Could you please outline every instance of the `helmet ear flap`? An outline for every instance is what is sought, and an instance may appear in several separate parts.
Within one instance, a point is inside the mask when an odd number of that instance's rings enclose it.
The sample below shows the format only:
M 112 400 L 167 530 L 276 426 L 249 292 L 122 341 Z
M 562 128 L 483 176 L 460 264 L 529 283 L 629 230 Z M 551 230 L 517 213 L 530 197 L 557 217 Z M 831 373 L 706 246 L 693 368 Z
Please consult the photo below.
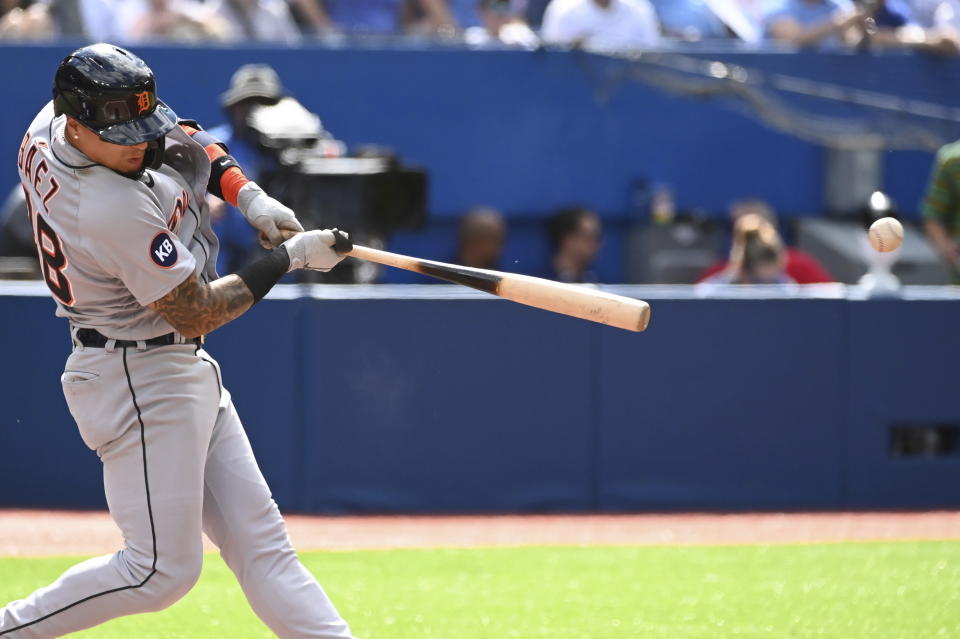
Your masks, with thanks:
M 166 136 L 162 136 L 147 143 L 147 148 L 145 152 L 144 163 L 143 168 L 158 169 L 162 166 L 165 147 Z

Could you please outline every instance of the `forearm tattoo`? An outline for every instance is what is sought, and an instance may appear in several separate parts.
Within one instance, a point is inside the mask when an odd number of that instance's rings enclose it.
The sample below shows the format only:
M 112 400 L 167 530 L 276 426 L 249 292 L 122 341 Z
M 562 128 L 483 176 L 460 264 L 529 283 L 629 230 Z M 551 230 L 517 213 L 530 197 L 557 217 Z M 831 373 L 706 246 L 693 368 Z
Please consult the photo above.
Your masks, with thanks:
M 247 285 L 237 275 L 231 274 L 218 279 L 208 284 L 202 284 L 195 275 L 190 277 L 165 296 L 148 306 L 158 313 L 176 330 L 188 339 L 208 333 L 234 319 L 251 307 L 255 300 Z

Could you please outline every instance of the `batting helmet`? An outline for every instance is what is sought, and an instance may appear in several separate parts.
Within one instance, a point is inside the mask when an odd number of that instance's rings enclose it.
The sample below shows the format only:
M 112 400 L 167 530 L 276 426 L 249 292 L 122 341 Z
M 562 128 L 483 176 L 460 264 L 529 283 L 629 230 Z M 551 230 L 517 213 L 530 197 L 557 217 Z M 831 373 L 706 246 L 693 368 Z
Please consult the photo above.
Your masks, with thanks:
M 157 140 L 176 126 L 177 116 L 169 107 L 157 98 L 155 80 L 152 71 L 140 58 L 117 46 L 101 43 L 80 48 L 63 59 L 57 69 L 53 86 L 54 108 L 56 115 L 67 114 L 97 134 L 102 139 L 113 144 L 130 145 Z

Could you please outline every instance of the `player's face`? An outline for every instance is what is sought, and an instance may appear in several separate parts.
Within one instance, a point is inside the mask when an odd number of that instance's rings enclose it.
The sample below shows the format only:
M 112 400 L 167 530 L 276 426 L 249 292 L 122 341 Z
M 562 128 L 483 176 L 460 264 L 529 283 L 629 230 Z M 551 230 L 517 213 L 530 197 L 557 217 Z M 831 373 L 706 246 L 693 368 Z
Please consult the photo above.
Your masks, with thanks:
M 142 168 L 148 143 L 142 143 L 134 145 L 119 145 L 104 141 L 92 131 L 74 121 L 70 120 L 67 125 L 66 134 L 70 143 L 93 161 L 116 171 L 124 173 L 135 173 Z

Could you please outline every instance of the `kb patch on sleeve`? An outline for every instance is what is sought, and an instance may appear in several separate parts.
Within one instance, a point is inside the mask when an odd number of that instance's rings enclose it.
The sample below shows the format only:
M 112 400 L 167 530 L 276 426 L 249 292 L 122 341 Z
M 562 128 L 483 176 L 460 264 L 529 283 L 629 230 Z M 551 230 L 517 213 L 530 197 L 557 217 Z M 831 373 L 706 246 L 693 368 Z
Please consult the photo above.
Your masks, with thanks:
M 177 263 L 178 257 L 176 246 L 167 232 L 159 232 L 153 239 L 150 246 L 150 257 L 154 263 L 163 268 L 169 268 L 173 266 Z

